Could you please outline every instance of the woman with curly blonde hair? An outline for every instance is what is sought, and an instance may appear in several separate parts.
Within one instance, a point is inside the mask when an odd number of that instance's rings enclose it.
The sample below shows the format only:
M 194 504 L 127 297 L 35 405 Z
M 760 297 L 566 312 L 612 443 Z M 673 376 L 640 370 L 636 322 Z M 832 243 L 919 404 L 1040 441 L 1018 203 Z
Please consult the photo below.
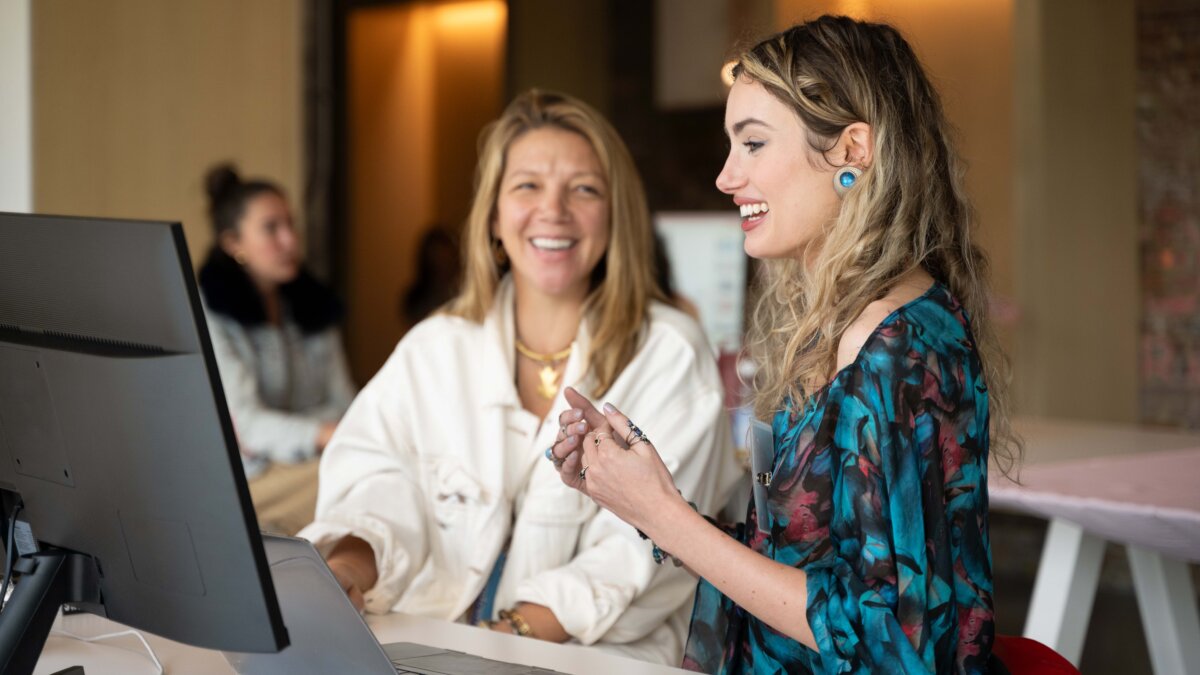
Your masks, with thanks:
M 609 403 L 602 415 L 580 400 L 561 417 L 564 424 L 587 420 L 587 435 L 565 434 L 555 447 L 563 480 L 644 533 L 656 560 L 673 559 L 701 576 L 684 666 L 708 672 L 822 673 L 987 672 L 991 660 L 993 616 L 987 492 L 988 450 L 1011 464 L 1003 359 L 987 318 L 987 261 L 974 240 L 974 220 L 939 99 L 909 45 L 893 27 L 824 16 L 764 40 L 739 57 L 725 111 L 731 150 L 716 183 L 739 207 L 748 255 L 765 260 L 748 348 L 760 367 L 754 404 L 758 416 L 773 419 L 773 464 L 757 476 L 767 495 L 749 506 L 746 523 L 729 534 L 694 513 L 643 431 Z

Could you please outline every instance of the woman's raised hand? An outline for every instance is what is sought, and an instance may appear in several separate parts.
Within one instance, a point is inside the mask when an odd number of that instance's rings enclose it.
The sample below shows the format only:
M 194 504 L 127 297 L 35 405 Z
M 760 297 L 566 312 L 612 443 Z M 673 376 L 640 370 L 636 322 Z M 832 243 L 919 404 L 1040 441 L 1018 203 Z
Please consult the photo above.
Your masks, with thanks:
M 603 413 L 571 388 L 564 392 L 572 408 L 560 415 L 560 440 L 552 447 L 551 452 L 564 483 L 587 494 L 602 507 L 640 529 L 649 529 L 648 521 L 669 502 L 682 500 L 671 475 L 651 441 L 640 428 L 613 406 L 606 404 Z
M 567 387 L 564 392 L 566 400 L 572 407 L 559 415 L 560 428 L 555 444 L 551 447 L 547 457 L 553 461 L 564 483 L 587 494 L 587 483 L 579 475 L 583 465 L 580 450 L 583 439 L 594 431 L 612 431 L 602 413 L 598 410 L 583 396 L 571 387 Z

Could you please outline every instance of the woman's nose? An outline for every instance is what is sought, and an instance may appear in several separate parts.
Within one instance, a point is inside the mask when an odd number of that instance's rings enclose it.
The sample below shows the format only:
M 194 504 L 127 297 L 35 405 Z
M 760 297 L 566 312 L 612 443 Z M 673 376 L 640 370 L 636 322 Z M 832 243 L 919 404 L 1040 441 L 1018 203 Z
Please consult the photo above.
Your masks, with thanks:
M 556 219 L 561 218 L 566 212 L 566 202 L 567 198 L 566 189 L 555 189 L 545 190 L 540 201 L 539 206 L 543 213 Z
M 744 177 L 736 165 L 731 153 L 724 164 L 721 171 L 718 175 L 715 182 L 718 189 L 727 194 L 733 194 L 738 189 L 743 186 L 745 182 Z
M 280 228 L 276 235 L 276 239 L 281 247 L 289 249 L 295 249 L 299 244 L 299 237 L 294 227 L 286 226 Z

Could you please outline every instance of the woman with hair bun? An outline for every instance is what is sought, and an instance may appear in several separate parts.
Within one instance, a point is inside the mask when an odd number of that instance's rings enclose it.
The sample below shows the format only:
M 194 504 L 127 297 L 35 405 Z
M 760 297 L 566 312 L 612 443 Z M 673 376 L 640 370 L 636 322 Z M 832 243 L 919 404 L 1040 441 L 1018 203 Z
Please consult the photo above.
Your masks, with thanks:
M 312 520 L 316 502 L 318 458 L 355 394 L 346 363 L 339 328 L 344 309 L 332 291 L 311 276 L 302 266 L 300 243 L 286 196 L 276 184 L 263 180 L 242 181 L 232 166 L 224 163 L 210 170 L 205 179 L 215 243 L 199 273 L 199 282 L 226 399 L 238 438 L 251 493 L 262 529 L 291 535 Z
M 759 418 L 773 420 L 773 454 L 755 479 L 765 489 L 748 506 L 746 522 L 726 533 L 692 510 L 656 451 L 657 436 L 640 430 L 655 417 L 629 413 L 636 423 L 607 403 L 602 414 L 579 397 L 560 419 L 566 429 L 554 447 L 563 480 L 644 533 L 656 560 L 673 559 L 701 576 L 684 665 L 696 671 L 730 673 L 984 673 L 992 669 L 993 613 L 987 484 L 989 452 L 1008 469 L 1020 451 L 1009 430 L 1005 365 L 988 318 L 988 265 L 976 242 L 975 221 L 939 98 L 906 40 L 891 26 L 826 16 L 767 38 L 738 57 L 726 106 L 727 160 L 716 182 L 740 210 L 747 254 L 764 260 L 748 345 L 759 369 L 753 406 Z

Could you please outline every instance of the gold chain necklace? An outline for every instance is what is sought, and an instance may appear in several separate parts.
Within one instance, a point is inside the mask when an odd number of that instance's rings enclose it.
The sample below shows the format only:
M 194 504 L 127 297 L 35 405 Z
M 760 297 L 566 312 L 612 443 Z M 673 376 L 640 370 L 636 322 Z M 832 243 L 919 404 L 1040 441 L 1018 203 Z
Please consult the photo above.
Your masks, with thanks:
M 566 358 L 572 352 L 572 345 L 557 352 L 545 354 L 534 351 L 516 337 L 515 344 L 517 349 L 520 354 L 532 360 L 539 362 L 542 366 L 538 374 L 540 382 L 537 388 L 539 395 L 546 399 L 553 399 L 559 388 L 559 374 L 555 364 Z

